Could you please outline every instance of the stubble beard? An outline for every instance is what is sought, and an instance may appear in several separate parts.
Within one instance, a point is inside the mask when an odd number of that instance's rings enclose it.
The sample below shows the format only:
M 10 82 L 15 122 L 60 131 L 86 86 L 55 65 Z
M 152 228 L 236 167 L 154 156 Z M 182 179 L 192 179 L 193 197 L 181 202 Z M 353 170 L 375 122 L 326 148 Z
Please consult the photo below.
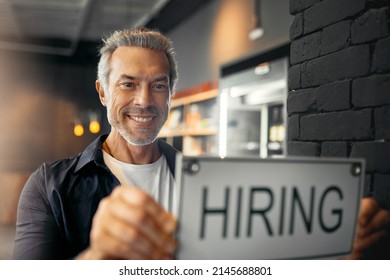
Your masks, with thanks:
M 108 102 L 107 107 L 107 118 L 110 125 L 117 130 L 120 135 L 125 139 L 128 144 L 136 146 L 144 146 L 152 144 L 156 139 L 162 127 L 166 121 L 168 116 L 168 104 L 166 109 L 165 114 L 159 110 L 155 107 L 150 107 L 155 109 L 143 108 L 137 108 L 136 110 L 144 110 L 147 112 L 151 110 L 155 113 L 157 112 L 160 119 L 160 123 L 152 130 L 148 128 L 136 128 L 143 136 L 137 136 L 131 133 L 125 124 L 127 120 L 127 113 L 132 110 L 134 110 L 134 107 L 125 109 L 121 112 L 122 121 L 119 120 L 113 111 L 111 102 Z

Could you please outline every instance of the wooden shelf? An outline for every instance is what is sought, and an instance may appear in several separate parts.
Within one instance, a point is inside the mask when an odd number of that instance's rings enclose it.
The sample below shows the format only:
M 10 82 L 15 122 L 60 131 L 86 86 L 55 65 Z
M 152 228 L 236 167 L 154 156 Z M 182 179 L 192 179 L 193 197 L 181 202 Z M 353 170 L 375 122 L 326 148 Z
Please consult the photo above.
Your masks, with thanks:
M 162 130 L 159 135 L 159 137 L 175 137 L 194 136 L 211 136 L 216 134 L 218 132 L 214 129 L 205 128 L 202 128 L 198 129 L 186 129 L 170 130 L 172 131 L 166 130 L 167 131 Z
M 215 151 L 215 137 L 217 134 L 215 108 L 217 105 L 217 99 L 219 92 L 218 88 L 189 95 L 173 96 L 171 103 L 171 111 L 167 122 L 159 133 L 158 137 L 163 138 L 170 144 L 175 146 L 185 154 L 198 155 L 211 153 Z
M 181 137 L 184 135 L 184 131 L 183 129 L 167 130 L 163 130 L 165 129 L 161 130 L 158 136 L 159 137 L 165 138 L 174 137 Z
M 217 133 L 215 129 L 203 128 L 199 128 L 201 129 L 187 129 L 186 132 L 185 136 L 208 136 L 215 135 Z
M 196 94 L 178 98 L 175 99 L 173 95 L 173 97 L 171 103 L 171 108 L 177 107 L 180 106 L 187 104 L 198 102 L 206 100 L 217 97 L 219 92 L 218 93 L 218 89 L 214 89 L 207 91 Z

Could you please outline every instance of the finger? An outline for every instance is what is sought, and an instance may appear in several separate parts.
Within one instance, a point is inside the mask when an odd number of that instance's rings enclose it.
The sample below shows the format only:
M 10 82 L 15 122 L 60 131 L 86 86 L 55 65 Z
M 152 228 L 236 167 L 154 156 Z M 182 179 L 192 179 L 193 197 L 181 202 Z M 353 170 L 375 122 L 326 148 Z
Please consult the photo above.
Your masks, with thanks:
M 106 218 L 107 220 L 114 219 L 120 220 L 124 225 L 123 226 L 131 227 L 135 227 L 141 232 L 145 234 L 149 232 L 153 232 L 158 231 L 157 225 L 155 224 L 143 208 L 137 207 L 130 205 L 124 201 L 119 198 L 112 197 L 107 199 L 106 201 L 102 201 L 101 204 L 102 204 L 101 209 L 104 214 L 102 215 L 107 216 Z
M 165 233 L 169 234 L 173 233 L 176 227 L 176 222 L 173 216 L 167 212 L 150 196 L 141 190 L 137 188 L 130 188 L 125 187 L 116 189 L 120 189 L 114 195 L 118 196 L 129 204 L 135 206 L 139 206 L 143 208 L 148 214 L 157 224 Z
M 113 201 L 107 199 L 102 202 L 103 206 L 99 210 L 94 220 L 91 235 L 91 240 L 94 241 L 93 244 L 97 244 L 101 252 L 111 258 L 116 257 L 114 258 L 131 259 L 152 259 L 153 257 L 154 251 L 157 251 L 154 244 L 137 231 L 136 227 L 130 224 L 126 221 L 114 215 L 112 209 L 120 209 L 123 203 L 117 200 Z
M 157 203 L 146 194 L 133 188 L 120 187 L 116 189 L 115 193 L 104 201 L 102 208 L 109 208 L 105 210 L 114 217 L 117 218 L 123 222 L 122 229 L 117 231 L 125 230 L 124 227 L 131 227 L 135 229 L 135 231 L 144 237 L 145 242 L 151 241 L 153 248 L 152 252 L 157 250 L 161 254 L 165 255 L 174 253 L 176 246 L 176 241 L 173 237 L 173 233 L 167 233 L 161 230 L 161 226 L 158 221 L 145 210 L 145 204 L 149 203 L 153 205 Z M 133 198 L 138 196 L 137 203 L 132 204 L 127 200 L 123 200 L 124 194 L 133 193 Z M 156 207 L 157 211 L 164 211 L 164 216 L 169 215 L 168 218 L 174 220 L 174 219 L 160 207 Z M 146 202 L 137 204 L 142 199 Z M 130 242 L 127 238 L 126 242 Z M 158 213 L 155 214 L 158 218 Z
M 118 234 L 111 234 L 115 232 L 115 229 L 121 229 L 120 224 L 123 224 L 120 219 L 116 218 L 114 214 L 113 216 L 111 211 L 112 205 L 112 199 L 107 197 L 100 202 L 97 212 L 93 220 L 91 232 L 90 236 L 91 242 L 91 247 L 95 252 L 97 251 L 105 257 L 103 258 L 114 259 L 126 259 L 128 254 L 128 249 L 122 238 L 118 238 Z M 121 204 L 120 202 L 114 206 L 120 208 Z
M 354 245 L 354 250 L 356 250 L 358 252 L 364 252 L 364 251 L 369 249 L 373 249 L 376 244 L 380 244 L 379 243 L 387 234 L 385 230 L 381 230 L 381 231 L 376 232 L 364 238 L 357 238 Z
M 173 235 L 163 235 L 161 238 L 161 235 L 154 233 L 159 229 L 155 229 L 149 232 L 145 232 L 139 229 L 145 229 L 146 227 L 139 226 L 136 222 L 135 224 L 124 222 L 121 219 L 114 223 L 112 218 L 107 229 L 107 231 L 128 246 L 136 249 L 146 256 L 149 259 L 161 259 L 168 255 L 172 255 L 176 248 L 176 241 L 173 237 Z M 148 222 L 142 222 L 144 224 Z M 138 209 L 133 210 L 137 211 Z M 153 226 L 149 227 L 153 228 Z
M 339 258 L 336 259 L 338 260 L 354 260 L 359 259 L 357 255 L 353 250 L 350 255 L 341 257 Z
M 126 244 L 115 236 L 111 235 L 105 228 L 101 228 L 97 229 L 96 228 L 91 231 L 91 248 L 94 250 L 99 252 L 99 255 L 102 255 L 104 259 L 147 259 L 147 256 L 137 249 Z
M 365 226 L 361 226 L 359 225 L 357 233 L 357 236 L 361 238 L 366 236 L 376 231 L 385 229 L 389 227 L 390 223 L 390 212 L 386 210 L 382 209 L 377 212 Z
M 147 241 L 153 243 L 151 247 L 161 251 L 166 251 L 170 253 L 174 252 L 174 243 L 173 235 L 161 231 L 161 227 L 154 221 L 154 218 L 149 215 L 141 208 L 133 207 L 121 202 L 117 200 L 110 204 L 114 206 L 106 210 L 112 215 L 112 218 L 107 218 L 108 221 L 115 218 L 122 222 L 116 226 L 110 226 L 109 230 L 117 232 L 117 236 L 127 242 L 131 240 L 131 235 L 126 235 L 126 231 L 132 231 L 127 234 L 132 234 L 135 230 L 140 235 L 147 239 Z M 109 225 L 111 222 L 107 222 Z
M 359 217 L 359 225 L 364 227 L 365 226 L 366 226 L 374 215 L 378 212 L 380 208 L 378 204 L 374 199 L 370 198 L 363 198 L 361 202 L 361 207 Z
M 362 252 L 358 251 L 353 251 L 350 256 L 349 255 L 346 259 L 345 257 L 345 260 L 359 260 L 363 258 L 363 256 Z
M 142 208 L 144 212 L 145 212 L 161 231 L 165 232 L 165 234 L 172 234 L 176 228 L 176 221 L 174 217 L 163 209 L 156 201 L 143 191 L 136 188 L 119 187 L 115 189 L 113 193 L 113 197 L 117 197 L 122 200 L 127 204 L 136 207 Z M 138 216 L 137 219 L 146 220 L 147 216 Z
M 177 247 L 177 240 L 172 236 L 174 235 L 169 235 L 162 239 L 162 249 L 158 250 L 157 254 L 155 256 L 156 259 L 172 259 L 172 257 Z
M 145 256 L 144 259 L 149 259 L 153 258 L 154 244 L 140 233 L 135 227 L 130 226 L 126 223 L 122 223 L 124 221 L 111 219 L 110 224 L 105 229 L 109 235 L 116 239 L 120 242 L 125 246 L 134 250 Z

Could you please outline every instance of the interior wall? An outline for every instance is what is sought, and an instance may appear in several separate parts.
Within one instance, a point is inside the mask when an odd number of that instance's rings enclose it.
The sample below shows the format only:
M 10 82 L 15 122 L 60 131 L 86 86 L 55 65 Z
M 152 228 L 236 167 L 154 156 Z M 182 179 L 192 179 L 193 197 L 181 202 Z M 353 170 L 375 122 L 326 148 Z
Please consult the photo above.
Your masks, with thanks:
M 73 132 L 74 121 L 79 112 L 85 112 L 92 109 L 99 113 L 102 124 L 102 132 L 108 132 L 109 128 L 105 115 L 105 110 L 101 106 L 94 88 L 96 68 L 96 62 L 84 63 L 84 54 L 75 59 L 76 63 L 68 63 L 65 59 L 34 57 L 28 54 L 8 52 L 0 52 L 0 192 L 0 224 L 14 224 L 16 217 L 16 206 L 20 192 L 28 176 L 42 163 L 51 161 L 78 153 L 97 136 L 87 132 L 81 137 L 74 137 Z M 288 0 L 262 1 L 262 20 L 265 32 L 263 37 L 253 42 L 248 39 L 248 34 L 253 26 L 253 0 L 212 0 L 194 15 L 186 20 L 169 34 L 175 44 L 180 76 L 178 89 L 183 89 L 211 80 L 218 80 L 221 65 L 281 44 L 288 41 L 289 28 L 292 18 L 288 12 Z M 2 243 L 0 234 L 0 247 L 5 248 Z
M 365 172 L 364 195 L 374 197 L 383 208 L 390 209 L 390 167 L 389 163 L 390 151 L 390 16 L 389 1 L 376 0 L 312 1 L 291 0 L 291 11 L 295 18 L 292 30 L 289 78 L 290 91 L 287 100 L 288 122 L 288 154 L 294 156 L 348 157 L 365 159 Z
M 0 105 L 0 128 L 2 132 L 0 139 L 0 170 L 21 170 L 26 171 L 34 169 L 43 161 L 52 160 L 79 152 L 94 136 L 87 133 L 82 137 L 73 136 L 73 128 L 76 117 L 84 117 L 81 113 L 91 110 L 101 111 L 101 106 L 94 88 L 95 80 L 94 68 L 66 64 L 34 57 L 27 54 L 13 53 L 3 53 L 1 57 L 0 74 L 0 96 L 2 101 Z
M 104 109 L 100 105 L 94 87 L 96 68 L 95 63 L 68 62 L 63 59 L 50 58 L 10 52 L 1 52 L 0 79 L 0 127 L 2 134 L 0 138 L 0 171 L 11 171 L 32 172 L 43 162 L 53 160 L 80 152 L 95 136 L 87 133 L 82 137 L 75 137 L 72 132 L 75 119 L 80 111 L 94 110 L 98 112 L 103 123 L 103 130 L 108 130 Z M 253 27 L 253 0 L 213 0 L 176 28 L 169 35 L 175 43 L 180 75 L 178 88 L 184 88 L 199 84 L 205 81 L 218 79 L 221 65 L 264 50 L 288 41 L 289 27 L 292 17 L 288 12 L 288 0 L 262 1 L 262 20 L 265 32 L 263 37 L 253 42 L 249 40 L 248 33 Z
M 95 69 L 91 66 L 67 64 L 53 60 L 53 58 L 47 59 L 26 54 L 9 52 L 0 52 L 0 132 L 0 223 L 11 223 L 15 221 L 17 200 L 20 192 L 28 176 L 44 162 L 49 162 L 78 153 L 84 149 L 97 135 L 87 132 L 89 127 L 85 126 L 85 134 L 81 137 L 74 136 L 73 129 L 76 118 L 83 118 L 86 126 L 89 120 L 85 118 L 90 110 L 97 112 L 104 124 L 105 119 L 104 110 L 99 101 L 98 96 L 94 88 L 95 80 Z
M 176 51 L 176 57 L 178 61 L 179 75 L 178 90 L 197 85 L 209 80 L 218 80 L 221 65 L 247 57 L 282 44 L 289 41 L 289 29 L 293 18 L 289 13 L 289 0 L 261 1 L 261 21 L 265 31 L 263 36 L 254 42 L 249 39 L 249 33 L 253 28 L 254 0 L 213 0 L 173 30 L 167 35 L 173 40 Z

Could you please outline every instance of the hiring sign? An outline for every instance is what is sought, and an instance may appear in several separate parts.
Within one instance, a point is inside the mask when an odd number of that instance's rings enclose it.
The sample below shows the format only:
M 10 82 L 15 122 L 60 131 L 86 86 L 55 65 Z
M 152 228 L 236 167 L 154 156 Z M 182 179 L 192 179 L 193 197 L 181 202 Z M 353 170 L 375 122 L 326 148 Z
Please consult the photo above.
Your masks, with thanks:
M 176 176 L 179 187 L 180 202 L 178 211 L 179 225 L 177 236 L 180 243 L 177 259 L 291 259 L 328 258 L 346 255 L 351 252 L 356 228 L 357 219 L 361 197 L 364 172 L 364 162 L 354 159 L 325 159 L 321 158 L 303 159 L 288 158 L 284 159 L 215 158 L 211 157 L 199 158 L 179 155 L 176 162 Z

